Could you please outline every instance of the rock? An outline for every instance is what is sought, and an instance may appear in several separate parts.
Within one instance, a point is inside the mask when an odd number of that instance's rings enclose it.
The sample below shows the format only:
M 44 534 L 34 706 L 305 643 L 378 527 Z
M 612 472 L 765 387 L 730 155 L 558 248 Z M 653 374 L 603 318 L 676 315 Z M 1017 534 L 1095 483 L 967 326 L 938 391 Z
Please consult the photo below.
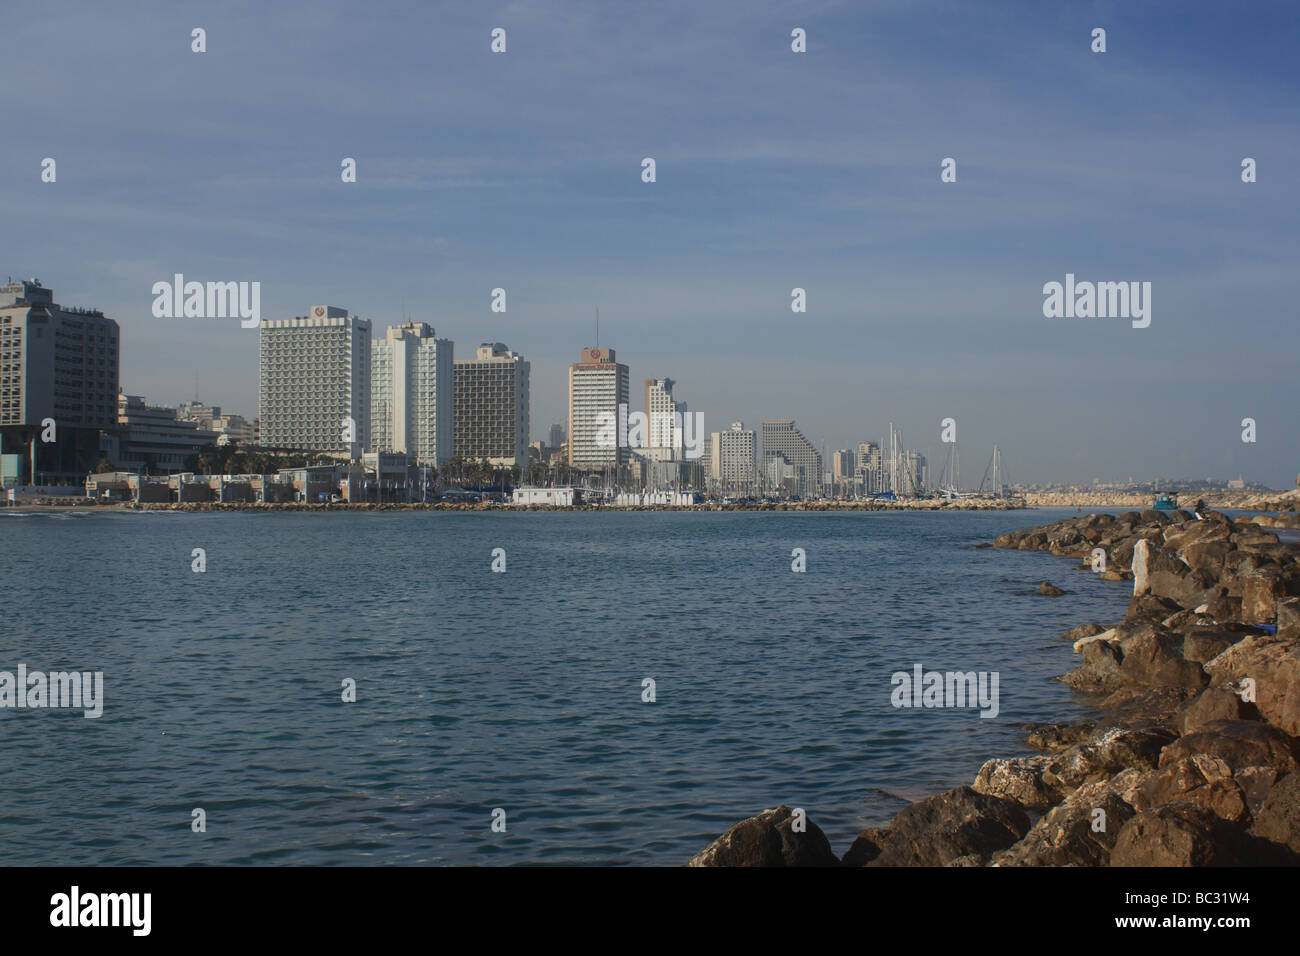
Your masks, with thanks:
M 948 867 L 982 867 L 987 865 L 987 858 L 980 855 L 972 854 L 958 857 L 944 865 Z
M 1293 854 L 1300 854 L 1300 774 L 1292 773 L 1282 777 L 1271 787 L 1250 831 L 1252 835 L 1286 848 Z
M 1051 758 L 1044 756 L 1030 756 L 1006 759 L 992 759 L 982 765 L 972 786 L 976 792 L 1010 800 L 1024 807 L 1035 808 L 1051 806 L 1059 799 L 1057 793 L 1043 781 L 1043 771 Z
M 1029 821 L 1024 809 L 1012 801 L 979 793 L 969 787 L 962 787 L 924 799 L 898 812 L 880 841 L 881 854 L 869 862 L 868 866 L 940 866 L 966 855 L 988 856 L 1019 841 L 1029 829 Z
M 1175 737 L 1172 732 L 1157 728 L 1128 729 L 1113 728 L 1087 742 L 1076 745 L 1051 758 L 1042 771 L 1044 785 L 1064 794 L 1088 782 L 1106 778 L 1125 769 L 1134 768 L 1155 769 L 1163 751 Z
M 1176 715 L 1175 724 L 1180 734 L 1185 735 L 1204 729 L 1207 725 L 1216 721 L 1258 720 L 1258 712 L 1254 706 L 1243 702 L 1238 694 L 1225 687 L 1210 687 L 1203 691 Z
M 1136 597 L 1131 601 L 1125 617 L 1125 623 L 1131 623 L 1145 621 L 1159 622 L 1182 609 L 1179 604 L 1169 599 L 1149 594 L 1145 594 Z
M 790 807 L 783 805 L 736 824 L 708 847 L 690 859 L 686 866 L 735 867 L 800 867 L 835 866 L 839 864 L 823 832 L 811 820 L 806 821 L 806 832 L 794 832 L 795 813 Z
M 1200 692 L 1180 687 L 1158 686 L 1124 685 L 1103 699 L 1098 705 L 1102 709 L 1117 715 L 1117 726 L 1126 729 L 1146 729 L 1172 723 L 1176 715 L 1189 700 Z
M 1176 661 L 1182 661 L 1183 637 L 1158 625 L 1147 624 L 1134 629 L 1119 641 L 1123 656 L 1120 668 L 1120 675 L 1123 680 L 1138 684 L 1154 684 L 1166 664 Z M 1180 682 L 1166 680 L 1161 682 L 1183 686 Z
M 1239 859 L 1237 831 L 1233 826 L 1207 810 L 1188 804 L 1173 804 L 1141 811 L 1124 823 L 1117 835 L 1110 857 L 1110 866 L 1139 867 L 1164 866 L 1226 866 L 1236 864 Z
M 1264 720 L 1294 737 L 1300 736 L 1300 641 L 1282 641 L 1263 635 L 1247 636 L 1204 665 L 1215 683 L 1240 688 L 1244 679 L 1254 680 L 1255 704 Z
M 1177 597 L 1187 591 L 1189 586 L 1182 581 L 1193 570 L 1173 552 L 1145 540 L 1136 543 L 1133 554 L 1132 569 L 1134 576 L 1134 597 L 1141 596 L 1149 592 L 1162 597 Z
M 1277 643 L 1276 637 L 1259 634 L 1248 634 L 1203 665 L 1206 672 L 1210 675 L 1212 686 L 1234 684 L 1246 675 L 1252 663 L 1263 649 Z
M 1080 638 L 1073 643 L 1073 651 L 1076 653 L 1082 653 L 1083 649 L 1092 643 L 1100 641 L 1110 642 L 1114 640 L 1117 634 L 1117 630 L 1113 628 L 1090 636 Z
M 1045 581 L 1040 584 L 1038 591 L 1040 595 L 1049 596 L 1061 596 L 1067 592 Z
M 1086 644 L 1081 649 L 1082 660 L 1079 666 L 1062 677 L 1062 681 L 1072 688 L 1087 693 L 1100 693 L 1112 691 L 1121 683 L 1120 670 L 1123 655 L 1119 648 L 1108 641 L 1098 640 Z
M 1245 635 L 1239 632 L 1232 632 L 1209 627 L 1194 627 L 1185 632 L 1182 656 L 1186 659 L 1201 664 L 1205 664 L 1242 639 Z
M 849 867 L 862 867 L 879 856 L 881 851 L 881 844 L 887 831 L 881 828 L 868 828 L 860 833 L 841 860 L 841 865 Z
M 1214 541 L 1193 543 L 1180 552 L 1183 560 L 1194 570 L 1202 570 L 1210 573 L 1217 578 L 1223 571 L 1225 560 L 1232 548 L 1226 541 Z
M 1242 621 L 1254 624 L 1274 624 L 1277 618 L 1279 600 L 1284 598 L 1280 576 L 1271 570 L 1258 570 L 1246 575 L 1243 582 L 1242 599 Z
M 1027 734 L 1025 740 L 1027 745 L 1037 750 L 1049 752 L 1058 752 L 1083 741 L 1092 736 L 1096 728 L 1095 721 L 1086 720 L 1078 724 L 1031 724 L 1026 727 Z
M 1123 581 L 1127 579 L 1126 573 L 1118 570 L 1107 570 L 1102 572 L 1098 575 L 1101 580 L 1112 581 Z
M 1234 770 L 1251 766 L 1271 767 L 1284 774 L 1300 768 L 1300 754 L 1293 739 L 1278 729 L 1259 722 L 1238 720 L 1234 721 L 1215 721 L 1192 733 L 1184 735 L 1165 747 L 1160 757 L 1159 766 L 1163 767 L 1181 758 L 1204 754 L 1219 758 Z
M 1241 602 L 1239 598 L 1224 596 L 1207 603 L 1206 614 L 1218 623 L 1241 620 L 1242 612 Z
M 1280 775 L 1276 770 L 1270 767 L 1245 767 L 1237 770 L 1233 776 L 1241 788 L 1253 817 L 1258 818 L 1268 794 Z
M 1287 597 L 1277 602 L 1276 635 L 1280 640 L 1295 640 L 1300 639 L 1300 597 Z
M 994 856 L 993 865 L 1001 867 L 1012 866 L 1092 866 L 1107 865 L 1120 828 L 1135 814 L 1134 809 L 1111 789 L 1108 780 L 1082 786 L 1036 823 L 1023 839 L 1007 850 Z
M 1231 768 L 1219 758 L 1204 754 L 1198 754 L 1190 758 L 1184 757 L 1161 766 L 1159 770 L 1146 776 L 1139 788 L 1137 806 L 1142 809 L 1172 803 L 1190 803 L 1212 812 L 1217 816 L 1232 823 L 1249 824 L 1250 814 L 1244 793 L 1234 778 Z
M 1066 632 L 1063 636 L 1064 639 L 1070 641 L 1077 641 L 1083 638 L 1094 636 L 1102 633 L 1106 631 L 1100 624 L 1094 623 L 1086 623 L 1077 626 Z

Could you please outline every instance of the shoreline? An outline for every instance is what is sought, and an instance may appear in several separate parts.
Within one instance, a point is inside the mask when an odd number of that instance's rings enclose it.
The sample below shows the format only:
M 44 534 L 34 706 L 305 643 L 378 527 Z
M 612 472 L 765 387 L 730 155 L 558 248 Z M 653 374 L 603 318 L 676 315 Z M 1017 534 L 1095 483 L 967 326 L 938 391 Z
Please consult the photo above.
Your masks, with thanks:
M 385 503 L 219 503 L 205 502 L 167 503 L 99 503 L 78 498 L 58 503 L 46 502 L 0 506 L 0 511 L 22 514 L 107 512 L 114 513 L 155 511 L 241 513 L 296 512 L 306 513 L 400 511 L 503 512 L 817 512 L 950 512 L 1063 510 L 1075 505 L 1041 503 L 1037 504 L 1007 499 L 924 499 L 907 502 L 777 502 L 754 504 L 638 505 L 518 505 L 498 503 L 405 502 Z M 1293 510 L 1299 502 L 1283 501 L 1288 507 L 1239 508 L 1235 505 L 1225 506 L 1232 510 L 1248 510 L 1269 513 L 1270 526 L 1300 529 L 1300 513 Z
M 783 805 L 737 823 L 685 863 L 694 866 L 1300 866 L 1300 544 L 1284 542 L 1268 529 L 1279 520 L 1208 513 L 1202 521 L 1185 511 L 1151 511 L 1082 515 L 997 537 L 992 547 L 1045 552 L 1082 561 L 1075 569 L 1091 573 L 1094 548 L 1105 554 L 1108 580 L 1134 582 L 1123 620 L 1109 628 L 1086 622 L 1063 634 L 1080 658 L 1079 665 L 1058 679 L 1086 698 L 1097 719 L 1025 726 L 1024 744 L 1036 754 L 985 760 L 972 783 L 922 799 L 894 815 L 889 824 L 860 831 L 842 856 L 805 812 Z

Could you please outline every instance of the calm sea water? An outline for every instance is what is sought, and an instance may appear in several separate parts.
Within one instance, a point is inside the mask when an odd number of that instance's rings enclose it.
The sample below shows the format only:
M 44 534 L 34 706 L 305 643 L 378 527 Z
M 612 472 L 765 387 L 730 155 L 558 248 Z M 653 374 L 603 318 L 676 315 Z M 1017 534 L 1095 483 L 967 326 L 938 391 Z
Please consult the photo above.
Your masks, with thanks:
M 841 853 L 863 826 L 881 824 L 911 799 L 971 781 L 984 758 L 1022 753 L 1021 724 L 1081 716 L 1083 709 L 1053 677 L 1073 666 L 1064 630 L 1083 621 L 1121 617 L 1127 588 L 1071 569 L 1069 558 L 970 547 L 1001 532 L 1055 520 L 1070 510 L 1004 513 L 748 513 L 0 514 L 0 670 L 103 670 L 106 703 L 99 720 L 68 711 L 0 710 L 0 843 L 10 864 L 680 864 L 737 820 L 782 803 L 804 807 Z M 896 710 L 890 706 L 891 673 L 916 665 L 1000 673 L 1000 715 L 990 720 L 971 710 Z M 1035 593 L 1044 578 L 1069 590 L 1054 600 Z M 806 549 L 807 573 L 791 573 L 791 550 Z M 493 548 L 506 549 L 507 572 L 490 571 Z M 191 571 L 192 549 L 206 549 L 206 573 Z M 191 832 L 191 811 L 206 811 L 207 833 Z M 507 832 L 491 832 L 492 810 L 505 809 Z M 640 700 L 646 676 L 656 681 L 656 702 Z M 340 699 L 347 678 L 357 681 L 357 702 Z

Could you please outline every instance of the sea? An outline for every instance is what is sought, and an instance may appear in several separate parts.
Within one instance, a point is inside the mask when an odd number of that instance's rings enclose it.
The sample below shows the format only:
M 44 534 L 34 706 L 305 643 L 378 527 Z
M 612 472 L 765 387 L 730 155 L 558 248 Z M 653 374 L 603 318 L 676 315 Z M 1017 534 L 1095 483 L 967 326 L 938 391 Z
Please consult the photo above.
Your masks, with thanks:
M 102 671 L 102 715 L 72 709 L 0 707 L 0 846 L 9 865 L 681 865 L 737 821 L 781 804 L 801 808 L 842 854 L 863 827 L 882 825 L 909 802 L 972 781 L 985 759 L 1025 753 L 1024 724 L 1084 718 L 1088 705 L 1055 679 L 1076 663 L 1064 631 L 1082 622 L 1121 619 L 1132 585 L 1104 581 L 1051 554 L 975 548 L 1003 532 L 1058 520 L 1075 509 L 1000 512 L 202 512 L 0 513 L 0 672 Z M 997 674 L 998 707 L 898 707 L 894 674 L 932 671 Z M 1066 589 L 1058 598 L 1037 593 L 1044 579 Z

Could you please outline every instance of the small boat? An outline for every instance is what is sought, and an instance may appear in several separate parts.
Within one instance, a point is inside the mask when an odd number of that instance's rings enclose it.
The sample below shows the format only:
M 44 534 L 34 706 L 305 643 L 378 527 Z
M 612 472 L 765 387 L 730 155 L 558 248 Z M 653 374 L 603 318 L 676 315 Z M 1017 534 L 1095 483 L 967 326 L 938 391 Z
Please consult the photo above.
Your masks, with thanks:
M 1154 508 L 1162 510 L 1176 510 L 1178 506 L 1177 494 L 1160 493 L 1155 496 L 1154 504 Z

